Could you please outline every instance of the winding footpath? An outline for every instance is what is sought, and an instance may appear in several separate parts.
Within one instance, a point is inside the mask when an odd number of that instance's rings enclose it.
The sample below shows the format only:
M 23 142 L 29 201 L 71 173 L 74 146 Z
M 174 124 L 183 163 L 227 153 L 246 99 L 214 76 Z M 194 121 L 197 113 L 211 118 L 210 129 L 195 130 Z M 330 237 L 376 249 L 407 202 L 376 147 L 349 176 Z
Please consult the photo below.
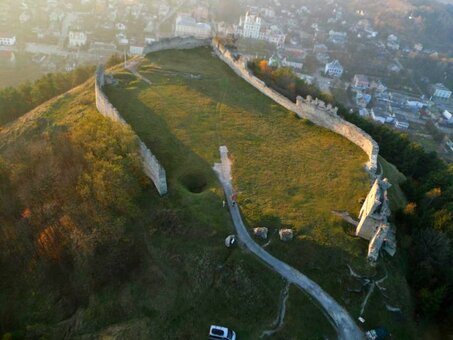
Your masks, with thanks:
M 245 247 L 258 257 L 289 282 L 295 285 L 308 294 L 311 298 L 317 302 L 336 330 L 339 339 L 349 340 L 364 339 L 364 334 L 344 308 L 340 305 L 316 283 L 292 267 L 276 258 L 267 252 L 252 239 L 247 230 L 242 220 L 239 208 L 237 204 L 233 205 L 231 197 L 234 192 L 231 181 L 231 162 L 228 157 L 228 150 L 226 146 L 220 146 L 221 163 L 214 164 L 214 168 L 223 186 L 231 215 L 239 240 Z

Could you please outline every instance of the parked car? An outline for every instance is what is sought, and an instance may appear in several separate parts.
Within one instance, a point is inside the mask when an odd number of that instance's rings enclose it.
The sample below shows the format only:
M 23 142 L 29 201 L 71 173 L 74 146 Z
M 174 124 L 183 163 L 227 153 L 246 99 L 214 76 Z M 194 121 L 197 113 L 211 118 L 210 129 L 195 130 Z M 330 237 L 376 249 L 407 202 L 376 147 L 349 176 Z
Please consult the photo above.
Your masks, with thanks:
M 236 340 L 236 333 L 233 331 L 225 327 L 221 326 L 211 325 L 210 327 L 209 334 L 209 338 L 211 339 L 232 340 Z

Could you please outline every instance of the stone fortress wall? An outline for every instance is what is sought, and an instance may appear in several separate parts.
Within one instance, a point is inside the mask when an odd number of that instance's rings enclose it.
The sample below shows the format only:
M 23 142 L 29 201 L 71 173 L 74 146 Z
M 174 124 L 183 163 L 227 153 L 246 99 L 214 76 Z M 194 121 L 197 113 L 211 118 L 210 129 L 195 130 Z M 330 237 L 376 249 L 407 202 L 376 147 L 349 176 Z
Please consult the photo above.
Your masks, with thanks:
M 157 159 L 141 140 L 139 138 L 139 149 L 143 164 L 144 172 L 153 182 L 160 195 L 163 195 L 167 193 L 167 183 L 165 170 Z M 111 103 L 103 91 L 103 87 L 106 81 L 103 67 L 99 66 L 96 72 L 95 83 L 95 89 L 96 107 L 101 114 L 116 122 L 127 125 L 126 121 L 122 118 L 119 112 Z

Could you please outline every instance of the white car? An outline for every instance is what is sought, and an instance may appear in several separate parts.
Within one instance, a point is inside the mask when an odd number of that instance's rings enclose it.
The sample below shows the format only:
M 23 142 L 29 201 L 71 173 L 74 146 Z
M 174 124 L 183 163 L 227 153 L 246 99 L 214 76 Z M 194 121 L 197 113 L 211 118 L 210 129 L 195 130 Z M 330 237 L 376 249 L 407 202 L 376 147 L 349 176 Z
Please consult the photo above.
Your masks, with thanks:
M 209 337 L 211 339 L 232 340 L 236 340 L 236 336 L 235 332 L 225 327 L 213 325 L 210 326 Z

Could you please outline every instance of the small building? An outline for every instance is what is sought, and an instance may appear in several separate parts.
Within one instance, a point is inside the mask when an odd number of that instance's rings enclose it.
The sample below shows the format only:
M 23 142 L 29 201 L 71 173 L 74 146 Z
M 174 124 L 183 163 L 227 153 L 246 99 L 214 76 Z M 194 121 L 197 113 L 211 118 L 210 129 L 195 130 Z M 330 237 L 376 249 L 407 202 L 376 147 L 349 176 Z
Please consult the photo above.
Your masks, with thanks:
M 69 34 L 69 47 L 73 48 L 77 47 L 81 47 L 87 44 L 87 39 L 88 38 L 86 33 L 81 31 L 70 31 Z
M 131 44 L 129 47 L 129 54 L 132 55 L 143 55 L 144 49 L 144 45 L 135 44 Z
M 327 53 L 328 51 L 328 49 L 326 45 L 321 43 L 315 43 L 313 49 L 313 53 Z
M 176 19 L 175 32 L 176 36 L 186 37 L 191 36 L 202 39 L 211 37 L 212 31 L 211 26 L 207 23 L 198 22 L 192 17 L 188 15 L 178 15 Z
M 16 43 L 16 38 L 14 35 L 7 33 L 1 33 L 0 31 L 0 46 L 14 46 Z
M 236 34 L 244 38 L 248 38 L 262 40 L 267 41 L 281 47 L 284 43 L 286 39 L 286 35 L 282 33 L 279 27 L 275 25 L 270 25 L 269 23 L 265 23 L 259 15 L 253 14 L 246 12 L 246 15 L 240 17 L 239 25 L 236 28 Z
M 444 112 L 442 114 L 443 118 L 444 117 L 448 124 L 453 124 L 453 114 L 448 111 L 449 110 L 444 110 Z
M 432 85 L 431 88 L 432 97 L 434 97 L 442 99 L 448 99 L 451 97 L 452 91 L 448 89 L 445 85 L 441 83 L 439 83 Z
M 370 113 L 369 113 L 368 109 L 364 108 L 360 108 L 359 111 L 359 115 L 362 117 L 369 117 Z
M 366 90 L 370 87 L 370 83 L 368 77 L 365 75 L 360 74 L 356 74 L 353 78 L 351 84 L 351 85 L 354 89 L 361 90 Z
M 387 47 L 393 50 L 399 50 L 400 46 L 398 37 L 393 34 L 390 34 L 387 39 Z
M 395 128 L 402 130 L 406 130 L 408 129 L 410 125 L 408 121 L 404 120 L 401 118 L 395 118 L 394 123 Z
M 262 20 L 260 16 L 254 15 L 249 12 L 247 12 L 245 16 L 240 18 L 239 26 L 242 28 L 242 35 L 244 38 L 248 38 L 259 39 L 262 24 Z
M 282 61 L 282 65 L 285 67 L 290 67 L 298 70 L 302 70 L 303 66 L 303 62 L 300 59 L 291 57 L 284 57 L 284 58 Z
M 356 105 L 359 107 L 364 108 L 369 104 L 372 98 L 372 97 L 370 94 L 364 93 L 360 91 L 357 91 L 355 98 Z
M 329 76 L 334 77 L 340 78 L 342 75 L 344 70 L 343 67 L 338 60 L 335 60 L 331 62 L 326 64 L 325 67 L 325 74 Z
M 345 32 L 338 32 L 331 30 L 329 32 L 329 41 L 337 45 L 343 45 L 345 42 L 347 37 L 347 33 Z

